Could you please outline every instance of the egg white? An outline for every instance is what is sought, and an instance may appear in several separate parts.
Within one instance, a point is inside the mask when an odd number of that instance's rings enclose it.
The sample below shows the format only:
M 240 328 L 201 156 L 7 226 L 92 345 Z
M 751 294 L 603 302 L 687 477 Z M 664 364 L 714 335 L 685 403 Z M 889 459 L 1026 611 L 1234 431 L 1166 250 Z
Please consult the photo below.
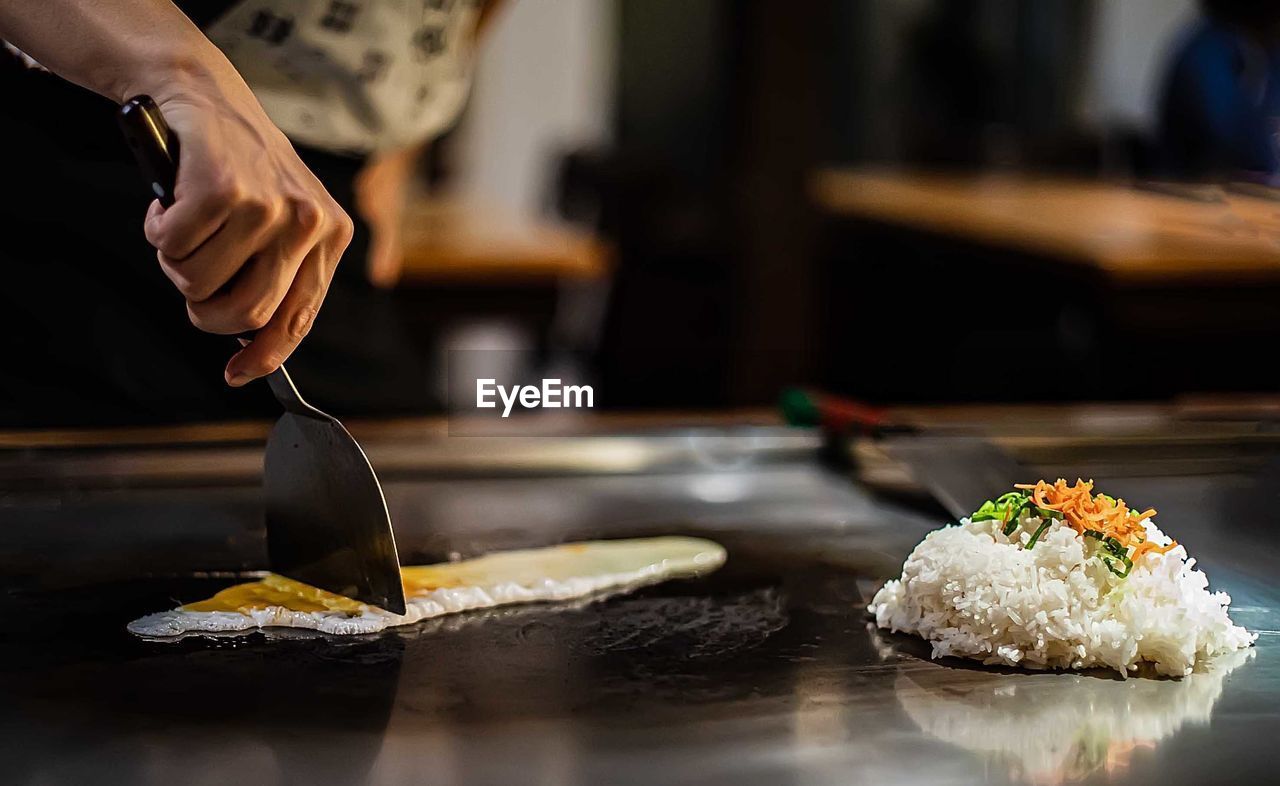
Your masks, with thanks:
M 332 599 L 336 608 L 297 610 L 275 604 L 213 610 L 194 610 L 186 606 L 142 617 L 128 624 L 130 632 L 145 637 L 171 637 L 193 632 L 229 632 L 271 627 L 304 628 L 337 635 L 367 634 L 444 615 L 511 604 L 570 600 L 604 592 L 626 591 L 675 578 L 711 573 L 725 562 L 725 548 L 711 541 L 683 536 L 564 544 L 547 548 L 502 552 L 462 562 L 405 568 L 406 610 L 404 616 L 334 596 L 273 576 L 277 586 L 297 585 L 313 600 L 317 594 Z M 206 606 L 219 597 L 201 603 Z

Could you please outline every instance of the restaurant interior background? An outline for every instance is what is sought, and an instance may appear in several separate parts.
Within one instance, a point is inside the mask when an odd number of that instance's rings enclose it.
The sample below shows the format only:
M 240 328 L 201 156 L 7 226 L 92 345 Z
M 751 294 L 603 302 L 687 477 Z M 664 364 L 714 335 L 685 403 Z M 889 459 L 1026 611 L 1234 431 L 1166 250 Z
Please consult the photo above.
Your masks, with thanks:
M 423 411 L 440 408 L 446 348 L 531 349 L 542 372 L 572 367 L 596 382 L 602 408 L 766 406 L 788 385 L 807 384 L 874 401 L 1145 399 L 1276 388 L 1275 366 L 1262 360 L 1274 342 L 1280 261 L 1280 201 L 1255 173 L 1211 173 L 1172 166 L 1161 153 L 1161 96 L 1179 45 L 1202 11 L 1194 0 L 871 0 L 803 3 L 664 0 L 525 0 L 505 6 L 483 50 L 473 97 L 460 125 L 435 147 L 429 171 L 432 199 L 410 214 L 408 267 L 398 293 L 431 371 Z M 446 202 L 466 209 L 422 216 Z

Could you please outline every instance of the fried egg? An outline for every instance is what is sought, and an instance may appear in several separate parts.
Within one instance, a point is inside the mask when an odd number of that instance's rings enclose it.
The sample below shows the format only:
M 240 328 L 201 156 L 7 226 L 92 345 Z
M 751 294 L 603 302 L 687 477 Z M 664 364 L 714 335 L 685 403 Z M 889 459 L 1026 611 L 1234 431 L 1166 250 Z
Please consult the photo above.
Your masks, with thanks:
M 306 628 L 337 635 L 367 634 L 444 615 L 511 604 L 570 600 L 598 593 L 626 591 L 674 578 L 695 576 L 717 570 L 727 558 L 723 547 L 711 541 L 684 536 L 573 543 L 544 548 L 502 552 L 460 562 L 402 568 L 402 575 L 406 599 L 406 614 L 399 615 L 274 574 L 268 574 L 258 581 L 231 586 L 206 599 L 129 622 L 128 629 L 139 636 L 166 637 L 192 632 L 228 632 L 270 627 Z

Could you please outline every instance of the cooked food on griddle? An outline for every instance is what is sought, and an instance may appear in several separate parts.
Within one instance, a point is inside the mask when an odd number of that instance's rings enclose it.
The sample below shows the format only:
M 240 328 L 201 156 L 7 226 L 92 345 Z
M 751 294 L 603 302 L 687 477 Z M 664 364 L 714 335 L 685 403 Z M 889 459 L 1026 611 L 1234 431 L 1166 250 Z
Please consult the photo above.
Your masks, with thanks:
M 259 581 L 231 586 L 208 599 L 137 619 L 127 627 L 135 634 L 158 637 L 173 636 L 189 632 L 224 632 L 276 626 L 312 629 L 333 634 L 366 634 L 443 615 L 510 604 L 568 600 L 606 592 L 622 592 L 675 578 L 695 576 L 718 569 L 726 559 L 724 547 L 707 540 L 684 537 L 653 538 L 572 543 L 545 548 L 497 553 L 461 562 L 402 568 L 408 613 L 401 616 L 270 573 Z
M 1232 623 L 1226 611 L 1231 600 L 1225 592 L 1209 593 L 1207 578 L 1180 544 L 1166 536 L 1152 523 L 1157 511 L 1132 509 L 1121 499 L 1093 492 L 1093 481 L 1077 480 L 1073 486 L 1062 480 L 1015 486 L 1016 490 L 984 504 L 967 519 L 930 533 L 907 558 L 900 578 L 888 582 L 868 605 L 879 627 L 919 635 L 932 643 L 932 657 L 961 656 L 997 664 L 1037 669 L 1108 667 L 1128 676 L 1146 662 L 1160 675 L 1186 675 L 1209 659 L 1250 645 L 1257 636 Z

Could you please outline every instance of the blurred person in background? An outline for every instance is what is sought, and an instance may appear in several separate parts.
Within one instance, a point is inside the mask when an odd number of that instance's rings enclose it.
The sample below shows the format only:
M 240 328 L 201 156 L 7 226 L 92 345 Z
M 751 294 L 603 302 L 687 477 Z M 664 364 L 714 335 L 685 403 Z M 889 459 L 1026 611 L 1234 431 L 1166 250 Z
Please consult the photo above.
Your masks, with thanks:
M 275 410 L 265 386 L 231 392 L 289 357 L 291 371 L 313 403 L 342 413 L 416 411 L 429 405 L 426 375 L 385 291 L 398 277 L 402 256 L 399 235 L 404 198 L 423 147 L 456 120 L 469 92 L 474 46 L 496 3 L 491 0 L 191 0 L 111 0 L 90 5 L 55 0 L 35 10 L 18 0 L 0 0 L 0 84 L 10 110 L 0 129 L 7 192 L 0 204 L 0 261 L 5 265 L 6 287 L 0 287 L 0 326 L 10 351 L 0 381 L 0 425 L 38 426 L 202 420 L 267 414 Z M 118 103 L 139 93 L 151 93 L 182 144 L 176 204 L 166 212 L 152 201 L 113 121 Z M 265 204 L 284 199 L 282 215 L 269 222 L 276 244 L 318 243 L 290 281 L 263 283 L 270 273 L 261 232 L 239 222 L 238 200 L 219 185 L 233 177 Z M 214 291 L 201 293 L 183 270 L 200 261 L 217 268 Z M 274 300 L 277 317 L 250 326 L 246 303 Z M 252 346 L 233 354 L 233 335 L 263 326 Z M 304 230 L 313 218 L 325 229 L 323 242 Z
M 1243 177 L 1271 181 L 1280 173 L 1280 146 L 1276 140 L 1280 130 L 1280 4 L 1271 0 L 1202 0 L 1203 15 L 1179 41 L 1165 79 L 1160 107 L 1160 150 L 1168 174 L 1185 179 Z

